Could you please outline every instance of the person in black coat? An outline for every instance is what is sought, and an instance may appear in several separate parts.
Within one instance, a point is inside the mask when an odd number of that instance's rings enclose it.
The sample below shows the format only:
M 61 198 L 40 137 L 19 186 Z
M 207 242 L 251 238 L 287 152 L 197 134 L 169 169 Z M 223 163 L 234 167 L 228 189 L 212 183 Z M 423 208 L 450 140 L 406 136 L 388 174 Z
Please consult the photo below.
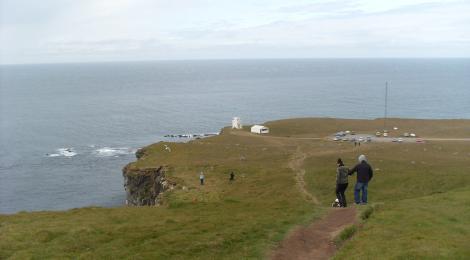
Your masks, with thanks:
M 355 204 L 367 204 L 367 190 L 369 181 L 373 178 L 373 172 L 372 167 L 368 164 L 367 159 L 365 155 L 360 155 L 358 159 L 359 163 L 353 168 L 349 172 L 349 176 L 357 172 L 357 181 L 354 190 Z M 362 191 L 362 197 L 360 196 Z
M 348 182 L 348 178 L 349 170 L 344 164 L 340 157 L 337 161 L 336 180 L 336 194 L 339 204 L 340 207 L 347 207 L 347 203 L 345 193 L 346 188 L 347 190 Z

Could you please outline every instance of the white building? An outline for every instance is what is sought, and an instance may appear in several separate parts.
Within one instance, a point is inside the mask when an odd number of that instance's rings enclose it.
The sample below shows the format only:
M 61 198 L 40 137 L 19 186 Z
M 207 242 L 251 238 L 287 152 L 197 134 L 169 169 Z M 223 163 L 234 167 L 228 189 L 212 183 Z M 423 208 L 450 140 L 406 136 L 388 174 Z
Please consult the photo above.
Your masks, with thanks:
M 232 120 L 232 129 L 242 129 L 242 126 L 241 121 L 239 117 L 234 117 Z
M 269 128 L 261 125 L 255 125 L 251 127 L 251 131 L 252 133 L 261 134 L 268 134 L 269 132 Z

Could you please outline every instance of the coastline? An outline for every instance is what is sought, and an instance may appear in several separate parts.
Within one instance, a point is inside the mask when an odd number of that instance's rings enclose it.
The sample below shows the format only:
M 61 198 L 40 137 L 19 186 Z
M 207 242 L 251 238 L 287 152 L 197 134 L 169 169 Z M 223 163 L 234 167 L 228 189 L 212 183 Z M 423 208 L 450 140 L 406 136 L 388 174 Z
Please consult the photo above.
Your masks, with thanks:
M 433 214 L 425 217 L 437 221 L 448 218 L 447 213 L 454 217 L 443 225 L 432 226 L 432 231 L 445 238 L 446 245 L 422 235 L 422 239 L 409 241 L 430 249 L 418 253 L 412 250 L 399 251 L 411 257 L 439 255 L 442 249 L 463 255 L 466 247 L 459 244 L 462 238 L 451 230 L 470 224 L 465 217 L 466 207 L 462 201 L 470 192 L 470 179 L 466 165 L 470 157 L 468 150 L 470 142 L 443 140 L 432 140 L 422 143 L 394 143 L 372 142 L 357 146 L 350 142 L 336 142 L 327 137 L 339 131 L 348 130 L 371 135 L 384 126 L 382 120 L 352 120 L 325 118 L 302 118 L 266 122 L 271 134 L 261 135 L 250 133 L 248 126 L 240 130 L 223 128 L 221 135 L 179 143 L 160 142 L 146 146 L 138 154 L 138 159 L 128 165 L 126 172 L 134 178 L 130 181 L 138 191 L 137 202 L 151 206 L 124 206 L 113 208 L 86 207 L 60 211 L 25 212 L 11 215 L 0 215 L 0 258 L 35 255 L 43 258 L 99 256 L 108 257 L 144 256 L 148 258 L 222 258 L 228 256 L 235 258 L 263 258 L 270 254 L 295 228 L 310 224 L 315 229 L 323 218 L 350 218 L 354 211 L 344 215 L 329 214 L 333 196 L 335 160 L 340 156 L 348 167 L 354 165 L 359 154 L 366 154 L 374 168 L 375 176 L 370 188 L 371 206 L 379 205 L 363 228 L 358 228 L 353 238 L 355 244 L 363 241 L 374 246 L 362 248 L 366 251 L 358 252 L 346 241 L 338 253 L 356 255 L 363 253 L 373 257 L 378 247 L 381 253 L 393 254 L 403 241 L 413 236 L 387 238 L 387 230 L 397 229 L 393 224 L 397 214 L 401 215 L 400 227 L 416 234 L 427 234 L 426 226 L 417 226 L 415 221 L 421 221 L 424 213 L 421 207 L 430 208 L 421 201 L 432 201 Z M 470 128 L 470 120 L 412 120 L 390 119 L 389 123 L 399 129 L 389 132 L 391 137 L 412 131 L 421 137 L 443 138 L 467 138 Z M 204 185 L 199 184 L 199 174 L 203 170 L 206 179 Z M 348 189 L 346 196 L 351 202 L 352 189 Z M 359 214 L 368 207 L 358 207 L 355 211 Z M 386 249 L 379 243 L 388 240 Z M 371 232 L 378 228 L 386 233 Z M 234 172 L 234 181 L 229 179 Z M 448 197 L 456 203 L 449 203 Z

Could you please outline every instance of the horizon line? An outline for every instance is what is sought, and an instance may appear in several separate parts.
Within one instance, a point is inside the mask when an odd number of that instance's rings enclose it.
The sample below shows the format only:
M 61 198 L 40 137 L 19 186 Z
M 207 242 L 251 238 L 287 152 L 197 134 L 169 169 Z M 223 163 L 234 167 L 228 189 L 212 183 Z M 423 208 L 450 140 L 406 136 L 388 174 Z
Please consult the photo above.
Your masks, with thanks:
M 433 57 L 388 57 L 383 57 L 315 57 L 301 58 L 297 57 L 287 58 L 198 58 L 190 59 L 192 58 L 176 59 L 153 59 L 119 60 L 86 61 L 75 61 L 53 62 L 34 62 L 30 63 L 26 62 L 22 63 L 0 63 L 0 66 L 30 65 L 51 65 L 58 64 L 56 65 L 65 64 L 91 64 L 108 63 L 112 63 L 153 62 L 173 62 L 196 61 L 239 61 L 262 60 L 367 60 L 388 59 L 392 60 L 407 59 L 421 60 L 434 59 L 470 59 L 470 56 L 466 57 L 465 56 L 461 57 L 450 56 L 446 57 L 441 56 Z

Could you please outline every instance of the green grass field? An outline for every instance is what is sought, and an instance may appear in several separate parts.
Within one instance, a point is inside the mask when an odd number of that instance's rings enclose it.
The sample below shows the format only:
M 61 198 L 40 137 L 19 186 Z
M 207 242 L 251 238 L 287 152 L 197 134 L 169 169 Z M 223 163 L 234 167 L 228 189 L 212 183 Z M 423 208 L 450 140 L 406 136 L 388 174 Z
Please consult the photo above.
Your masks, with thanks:
M 339 156 L 351 167 L 359 154 L 366 153 L 376 172 L 369 188 L 369 199 L 371 204 L 377 205 L 373 213 L 355 232 L 353 237 L 345 242 L 336 255 L 336 259 L 357 258 L 397 258 L 402 259 L 425 258 L 470 258 L 470 253 L 466 244 L 470 237 L 470 202 L 470 142 L 443 141 L 420 144 L 373 143 L 354 148 L 350 143 L 339 143 L 323 140 L 296 139 L 286 137 L 322 137 L 341 130 L 373 132 L 380 127 L 381 120 L 296 119 L 268 122 L 273 134 L 266 137 L 253 136 L 245 131 L 224 130 L 222 135 L 189 143 L 169 144 L 172 152 L 166 152 L 163 142 L 145 147 L 145 156 L 130 167 L 143 168 L 169 165 L 168 177 L 178 183 L 174 190 L 165 194 L 163 205 L 158 207 L 84 208 L 60 212 L 40 212 L 0 215 L 0 259 L 88 258 L 169 259 L 260 259 L 268 257 L 272 249 L 293 227 L 310 223 L 323 215 L 334 198 L 335 161 Z M 439 137 L 470 137 L 470 121 L 460 120 L 431 121 L 395 119 L 391 121 L 402 129 L 412 129 L 422 136 Z M 319 199 L 320 205 L 314 206 L 302 196 L 295 179 L 295 173 L 288 165 L 298 148 L 307 156 L 304 163 L 306 188 Z M 199 186 L 198 173 L 202 169 L 206 174 L 206 185 Z M 352 205 L 352 187 L 355 181 L 352 177 L 347 193 L 348 201 Z M 237 173 L 234 184 L 228 181 L 230 171 Z

